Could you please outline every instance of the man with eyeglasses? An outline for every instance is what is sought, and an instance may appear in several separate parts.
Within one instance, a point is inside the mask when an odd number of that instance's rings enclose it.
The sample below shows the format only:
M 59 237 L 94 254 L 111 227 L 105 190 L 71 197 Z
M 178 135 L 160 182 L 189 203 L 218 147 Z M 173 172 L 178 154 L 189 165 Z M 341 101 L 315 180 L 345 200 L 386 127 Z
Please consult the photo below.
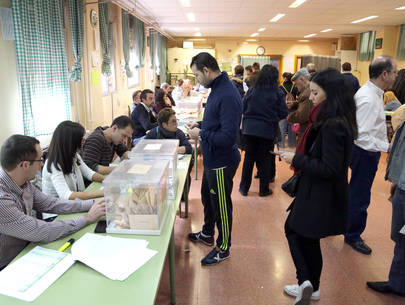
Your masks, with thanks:
M 370 203 L 371 189 L 378 167 L 380 156 L 380 152 L 388 152 L 389 148 L 383 99 L 384 91 L 393 85 L 397 76 L 397 65 L 394 59 L 388 56 L 380 56 L 373 60 L 369 67 L 369 74 L 370 80 L 365 83 L 356 93 L 354 97 L 356 104 L 356 117 L 358 128 L 358 136 L 354 143 L 350 164 L 351 172 L 349 195 L 349 219 L 348 230 L 345 236 L 345 242 L 355 250 L 366 255 L 370 255 L 372 251 L 370 247 L 364 242 L 361 236 L 366 227 L 367 215 L 367 209 Z
M 21 135 L 13 135 L 7 139 L 1 147 L 0 158 L 1 163 L 0 176 L 0 271 L 30 242 L 48 243 L 73 233 L 90 224 L 95 222 L 101 217 L 105 215 L 105 209 L 104 200 L 97 201 L 89 200 L 62 200 L 44 194 L 36 188 L 30 182 L 41 168 L 43 162 L 41 149 L 38 140 L 32 137 Z M 32 210 L 61 214 L 89 211 L 86 215 L 68 220 L 58 220 L 51 222 L 47 222 L 32 217 Z

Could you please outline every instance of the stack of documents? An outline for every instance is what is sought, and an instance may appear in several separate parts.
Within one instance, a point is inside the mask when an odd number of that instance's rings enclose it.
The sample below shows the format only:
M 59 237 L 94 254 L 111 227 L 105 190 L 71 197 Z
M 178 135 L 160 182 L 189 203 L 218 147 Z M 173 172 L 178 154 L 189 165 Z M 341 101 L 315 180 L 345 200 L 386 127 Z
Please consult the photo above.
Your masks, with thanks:
M 121 238 L 86 233 L 85 235 L 72 245 L 71 254 L 66 253 L 44 248 L 38 246 L 5 268 L 0 274 L 0 293 L 26 301 L 33 301 L 40 295 L 50 286 L 68 269 L 78 260 L 92 268 L 110 279 L 123 281 L 130 275 L 138 269 L 158 252 L 147 248 L 148 242 L 144 240 Z

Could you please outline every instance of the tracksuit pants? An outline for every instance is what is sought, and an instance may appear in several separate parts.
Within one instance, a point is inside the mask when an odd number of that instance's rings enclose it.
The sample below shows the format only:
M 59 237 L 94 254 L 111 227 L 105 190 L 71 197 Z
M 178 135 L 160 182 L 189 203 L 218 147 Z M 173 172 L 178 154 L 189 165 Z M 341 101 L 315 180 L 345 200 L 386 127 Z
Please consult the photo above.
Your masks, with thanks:
M 204 169 L 201 191 L 202 202 L 204 209 L 204 223 L 202 231 L 206 236 L 214 236 L 215 232 L 215 225 L 216 225 L 219 233 L 216 243 L 218 248 L 224 251 L 228 250 L 231 246 L 232 214 L 233 209 L 231 195 L 233 184 L 233 179 L 239 164 L 238 162 L 223 168 L 215 169 Z

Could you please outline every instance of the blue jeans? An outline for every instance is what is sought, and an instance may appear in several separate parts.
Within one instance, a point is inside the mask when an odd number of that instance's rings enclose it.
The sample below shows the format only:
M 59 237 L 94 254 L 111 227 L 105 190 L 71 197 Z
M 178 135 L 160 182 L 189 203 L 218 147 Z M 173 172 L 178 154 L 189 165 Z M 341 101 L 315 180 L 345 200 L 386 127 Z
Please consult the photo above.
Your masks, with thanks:
M 352 172 L 349 191 L 349 221 L 348 230 L 345 236 L 345 240 L 349 242 L 353 242 L 361 240 L 361 235 L 365 230 L 367 218 L 367 209 L 370 203 L 371 189 L 378 167 L 380 156 L 380 152 L 373 152 L 367 151 L 354 144 L 350 166 Z
M 398 233 L 405 224 L 405 190 L 397 188 L 393 198 L 392 227 L 391 237 L 395 242 L 394 254 L 389 275 L 389 284 L 393 290 L 399 293 L 405 294 L 405 235 Z
M 279 126 L 281 134 L 281 140 L 278 144 L 279 147 L 284 148 L 285 146 L 285 137 L 288 133 L 288 146 L 291 147 L 295 147 L 296 145 L 296 132 L 295 134 L 292 130 L 292 123 L 290 123 L 285 119 L 279 121 Z

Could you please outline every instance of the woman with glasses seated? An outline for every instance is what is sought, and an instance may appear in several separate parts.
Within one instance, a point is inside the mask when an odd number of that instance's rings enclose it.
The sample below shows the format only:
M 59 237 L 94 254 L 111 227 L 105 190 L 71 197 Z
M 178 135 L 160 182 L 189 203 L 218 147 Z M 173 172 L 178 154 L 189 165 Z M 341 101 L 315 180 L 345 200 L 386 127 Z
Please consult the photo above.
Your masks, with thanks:
M 42 191 L 46 194 L 65 199 L 80 199 L 85 200 L 104 196 L 104 190 L 90 191 L 85 191 L 84 177 L 91 181 L 100 182 L 104 180 L 105 176 L 90 169 L 83 161 L 79 153 L 84 141 L 83 137 L 85 133 L 85 129 L 78 123 L 70 121 L 64 121 L 58 125 L 54 132 L 50 145 L 46 161 L 43 168 L 42 177 Z

